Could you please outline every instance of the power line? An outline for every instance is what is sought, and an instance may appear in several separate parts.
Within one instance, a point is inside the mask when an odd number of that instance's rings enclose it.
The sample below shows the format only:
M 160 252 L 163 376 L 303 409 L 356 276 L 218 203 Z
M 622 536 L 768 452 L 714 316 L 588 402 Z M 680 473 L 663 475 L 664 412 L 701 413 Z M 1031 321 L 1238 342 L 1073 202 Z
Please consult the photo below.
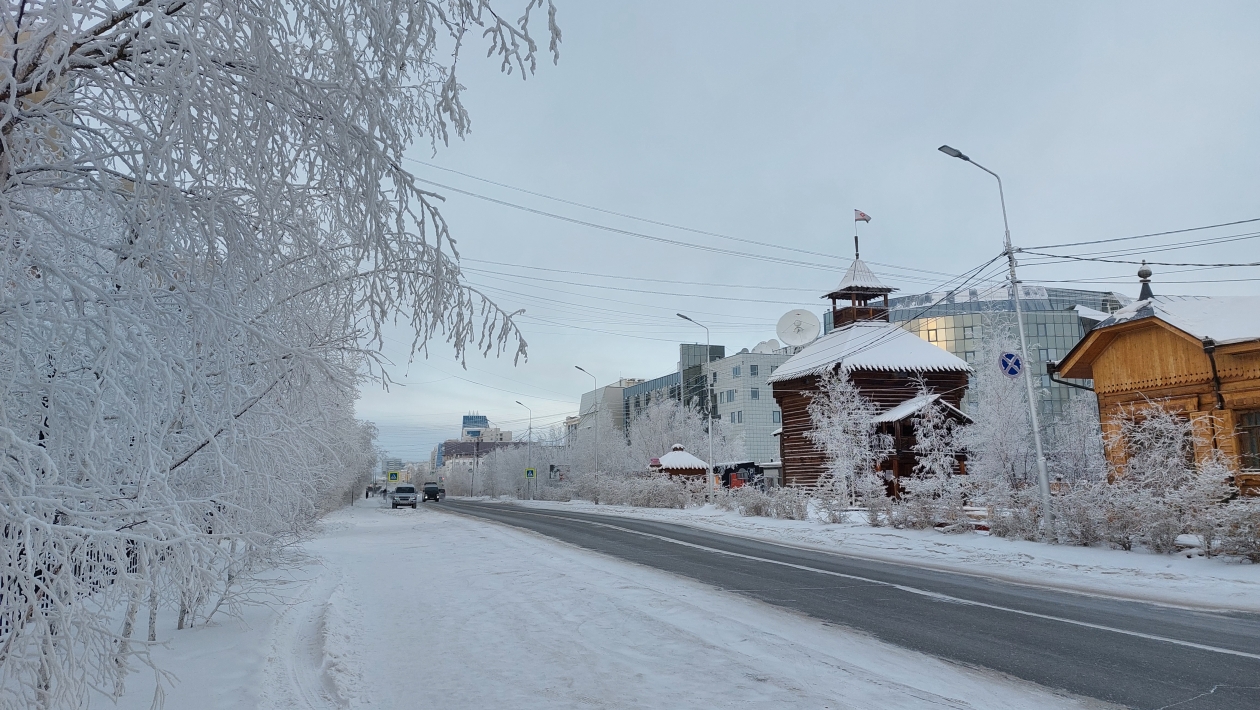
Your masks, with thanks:
M 666 222 L 599 207 L 496 181 L 446 167 L 404 156 L 405 160 L 431 168 L 458 175 L 477 181 L 565 204 L 601 213 L 686 232 L 775 249 L 781 249 L 814 256 L 843 261 L 845 257 L 835 254 L 819 252 L 785 245 L 763 242 Z M 869 261 L 867 263 L 893 269 L 943 276 L 949 276 L 947 272 L 942 272 Z M 463 194 L 493 201 L 494 199 L 466 191 L 462 191 L 427 180 L 423 182 L 459 192 Z M 496 201 L 502 204 L 523 209 L 530 209 L 502 201 Z M 702 245 L 682 244 L 699 248 L 707 248 Z M 539 215 L 556 216 L 540 211 Z
M 1198 231 L 1228 226 L 1233 226 L 1250 223 L 1260 222 L 1260 218 L 1248 219 L 1189 228 L 1147 234 L 1070 243 L 1034 246 L 1027 249 L 1045 249 L 1087 245 L 1139 239 Z
M 1025 250 L 1020 250 L 1024 253 L 1064 260 L 1084 262 L 1088 261 L 1106 263 L 1129 264 L 1137 264 L 1146 263 L 1147 265 L 1166 266 L 1207 267 L 1216 268 L 1245 267 L 1260 266 L 1260 262 L 1238 263 L 1187 263 L 1126 260 L 1095 257 L 1089 257 L 1051 254 Z

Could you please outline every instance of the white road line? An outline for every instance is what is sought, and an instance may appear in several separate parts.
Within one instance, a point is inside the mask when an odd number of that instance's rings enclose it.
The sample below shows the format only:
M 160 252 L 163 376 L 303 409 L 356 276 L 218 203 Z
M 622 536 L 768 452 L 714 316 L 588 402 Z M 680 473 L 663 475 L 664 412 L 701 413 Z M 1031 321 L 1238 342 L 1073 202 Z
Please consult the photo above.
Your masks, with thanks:
M 723 555 L 782 566 L 825 575 L 890 587 L 910 593 L 942 601 L 986 608 L 1036 618 L 1161 642 L 1217 653 L 1260 660 L 1260 654 L 1244 652 L 1082 621 L 975 601 L 900 584 L 843 573 L 741 553 L 723 550 L 615 525 L 569 517 L 524 511 L 512 511 L 521 514 L 558 519 L 612 529 Z

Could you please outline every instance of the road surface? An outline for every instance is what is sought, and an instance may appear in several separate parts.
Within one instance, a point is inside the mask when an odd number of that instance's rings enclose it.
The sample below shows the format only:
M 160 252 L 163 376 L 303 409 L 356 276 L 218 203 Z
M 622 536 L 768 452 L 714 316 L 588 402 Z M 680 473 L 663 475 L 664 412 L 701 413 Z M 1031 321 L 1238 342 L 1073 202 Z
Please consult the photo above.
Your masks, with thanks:
M 1135 708 L 1150 709 L 1260 708 L 1260 615 L 1189 610 L 1017 585 L 979 577 L 904 566 L 802 549 L 661 522 L 449 499 L 435 508 L 522 528 L 613 557 L 687 577 L 721 589 L 867 633 L 892 644 L 970 666 L 993 670 L 1048 687 Z

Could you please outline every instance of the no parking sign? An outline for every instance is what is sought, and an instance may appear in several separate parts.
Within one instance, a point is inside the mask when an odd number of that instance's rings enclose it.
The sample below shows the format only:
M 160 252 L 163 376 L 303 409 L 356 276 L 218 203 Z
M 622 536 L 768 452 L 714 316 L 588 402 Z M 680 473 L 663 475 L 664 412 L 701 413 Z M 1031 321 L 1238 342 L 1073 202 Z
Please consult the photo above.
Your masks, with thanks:
M 1002 372 L 1009 377 L 1014 378 L 1018 377 L 1021 373 L 1023 364 L 1022 359 L 1017 353 L 1008 352 L 1004 352 L 1000 355 L 999 362 L 999 367 Z

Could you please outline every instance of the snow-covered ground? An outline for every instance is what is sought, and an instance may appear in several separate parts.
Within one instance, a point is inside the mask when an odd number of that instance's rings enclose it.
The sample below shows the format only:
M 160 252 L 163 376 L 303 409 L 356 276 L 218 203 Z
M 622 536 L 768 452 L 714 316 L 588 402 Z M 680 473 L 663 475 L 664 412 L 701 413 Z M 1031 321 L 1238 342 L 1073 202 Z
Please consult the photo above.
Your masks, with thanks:
M 328 518 L 319 537 L 305 545 L 314 562 L 298 571 L 286 604 L 275 611 L 252 607 L 245 621 L 225 620 L 208 627 L 164 634 L 171 643 L 154 656 L 182 679 L 169 693 L 167 708 L 258 708 L 265 710 L 324 708 L 709 708 L 713 707 L 904 708 L 1063 708 L 1100 706 L 995 674 L 961 667 L 661 572 L 612 559 L 530 533 L 424 508 L 392 511 L 365 501 Z M 151 679 L 135 676 L 121 708 L 147 708 L 152 692 Z
M 874 528 L 865 524 L 861 513 L 854 513 L 851 522 L 839 524 L 746 517 L 710 506 L 682 510 L 600 505 L 577 501 L 564 503 L 515 500 L 512 504 L 615 515 L 679 523 L 737 535 L 856 556 L 979 575 L 1039 586 L 1189 607 L 1260 612 L 1260 566 L 1223 558 L 1207 558 L 1196 554 L 1160 555 L 1137 551 L 1129 552 L 1102 547 L 1085 548 L 1006 539 L 978 533 L 947 535 L 931 530 L 899 530 L 886 527 Z

